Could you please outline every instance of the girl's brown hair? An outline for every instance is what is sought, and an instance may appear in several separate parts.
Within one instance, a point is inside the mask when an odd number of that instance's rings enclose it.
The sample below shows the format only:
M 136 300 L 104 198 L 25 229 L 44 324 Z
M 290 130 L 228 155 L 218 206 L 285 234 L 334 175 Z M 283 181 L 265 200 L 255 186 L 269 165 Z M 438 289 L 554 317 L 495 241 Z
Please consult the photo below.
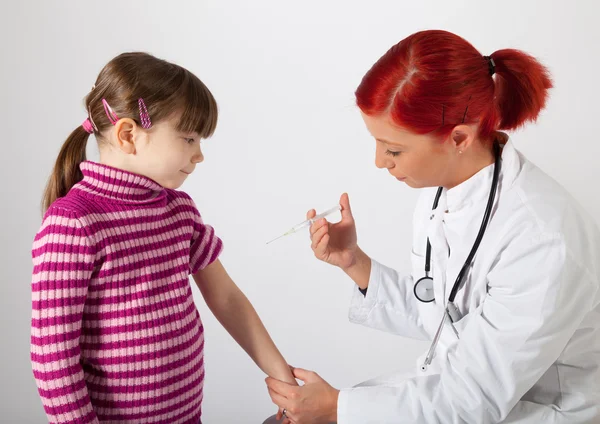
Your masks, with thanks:
M 153 125 L 176 114 L 180 117 L 175 129 L 185 132 L 197 132 L 201 138 L 207 138 L 212 135 L 216 127 L 218 115 L 217 104 L 211 92 L 194 74 L 182 67 L 145 53 L 133 52 L 119 55 L 110 61 L 101 71 L 92 90 L 85 98 L 85 106 L 94 125 L 94 135 L 101 142 L 103 133 L 112 126 L 102 104 L 104 98 L 119 118 L 131 118 L 141 125 L 140 112 L 137 99 L 143 98 Z M 62 146 L 45 190 L 42 205 L 44 213 L 56 199 L 65 196 L 72 187 L 83 178 L 79 165 L 86 160 L 86 147 L 89 134 L 80 124 L 69 136 Z

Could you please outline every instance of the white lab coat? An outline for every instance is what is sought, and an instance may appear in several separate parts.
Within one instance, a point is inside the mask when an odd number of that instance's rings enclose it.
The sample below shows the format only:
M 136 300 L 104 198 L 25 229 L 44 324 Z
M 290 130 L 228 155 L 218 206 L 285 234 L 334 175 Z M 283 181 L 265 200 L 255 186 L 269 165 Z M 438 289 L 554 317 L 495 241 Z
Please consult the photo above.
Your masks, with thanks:
M 519 153 L 510 141 L 503 147 L 500 180 L 492 217 L 464 284 L 454 301 L 464 317 L 455 324 L 459 337 L 446 325 L 432 363 L 425 373 L 419 370 L 427 351 L 417 361 L 414 372 L 409 375 L 390 374 L 340 392 L 338 403 L 338 424 L 399 423 L 538 423 L 549 424 L 600 423 L 600 232 L 592 220 L 566 191 Z M 488 199 L 494 166 L 490 165 L 459 186 L 443 192 L 437 210 L 431 211 L 436 188 L 424 189 L 415 209 L 412 272 L 404 276 L 373 260 L 367 296 L 355 289 L 349 314 L 350 321 L 403 336 L 431 340 L 439 324 L 450 290 L 476 238 Z M 423 276 L 427 236 L 431 241 L 435 302 L 422 304 L 413 294 L 413 283 Z

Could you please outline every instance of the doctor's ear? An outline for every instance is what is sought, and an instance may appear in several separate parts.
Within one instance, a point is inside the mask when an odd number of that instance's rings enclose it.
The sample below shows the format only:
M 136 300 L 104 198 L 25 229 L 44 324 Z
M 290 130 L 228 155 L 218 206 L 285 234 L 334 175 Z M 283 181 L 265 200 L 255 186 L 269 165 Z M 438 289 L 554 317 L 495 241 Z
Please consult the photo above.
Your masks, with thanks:
M 468 149 L 471 145 L 475 139 L 476 135 L 474 129 L 467 125 L 457 125 L 452 131 L 450 136 L 450 140 L 458 152 L 461 153 Z

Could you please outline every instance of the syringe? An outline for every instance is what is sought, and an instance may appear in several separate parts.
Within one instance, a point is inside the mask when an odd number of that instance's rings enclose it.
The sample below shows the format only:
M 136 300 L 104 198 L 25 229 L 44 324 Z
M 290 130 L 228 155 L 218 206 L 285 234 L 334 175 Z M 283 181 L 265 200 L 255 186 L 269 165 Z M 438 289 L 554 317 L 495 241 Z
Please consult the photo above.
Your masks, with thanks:
M 299 224 L 298 224 L 285 233 L 266 243 L 268 244 L 278 239 L 283 237 L 297 232 L 304 228 L 309 226 L 316 221 L 338 211 L 341 211 L 341 205 L 336 205 L 336 206 L 326 211 L 316 215 L 315 217 L 306 220 Z

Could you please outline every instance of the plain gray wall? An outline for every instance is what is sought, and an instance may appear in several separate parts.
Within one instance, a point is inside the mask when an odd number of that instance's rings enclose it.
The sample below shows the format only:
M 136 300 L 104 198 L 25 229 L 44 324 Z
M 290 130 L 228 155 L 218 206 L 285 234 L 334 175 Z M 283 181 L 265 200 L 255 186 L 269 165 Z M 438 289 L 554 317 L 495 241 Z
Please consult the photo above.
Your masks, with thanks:
M 226 245 L 222 260 L 234 279 L 252 301 L 281 350 L 292 365 L 317 370 L 336 387 L 346 387 L 389 370 L 409 370 L 425 344 L 348 324 L 347 309 L 353 284 L 342 272 L 313 259 L 307 234 L 297 234 L 266 247 L 265 242 L 303 219 L 308 208 L 323 210 L 334 205 L 342 191 L 349 191 L 358 226 L 360 245 L 375 258 L 400 270 L 409 266 L 411 215 L 417 193 L 374 167 L 374 146 L 353 103 L 353 91 L 368 68 L 392 45 L 416 30 L 438 28 L 454 31 L 472 42 L 484 55 L 507 47 L 524 49 L 537 57 L 550 68 L 556 85 L 547 108 L 537 123 L 513 135 L 517 148 L 566 187 L 598 221 L 600 214 L 598 120 L 599 25 L 597 1 L 385 1 L 311 0 L 288 2 L 274 0 L 140 1 L 21 1 L 3 1 L 0 18 L 1 156 L 2 205 L 0 227 L 2 358 L 0 397 L 0 421 L 10 423 L 42 423 L 45 419 L 29 363 L 31 242 L 40 224 L 39 201 L 47 178 L 64 138 L 87 117 L 81 103 L 103 65 L 120 51 L 143 50 L 185 66 L 198 75 L 217 97 L 221 114 L 216 136 L 204 143 L 206 160 L 183 187 L 194 197 L 206 221 L 214 226 Z M 261 373 L 210 314 L 196 289 L 196 299 L 206 327 L 206 377 L 204 415 L 206 423 L 257 423 L 276 410 L 269 400 Z M 89 149 L 92 160 L 98 156 L 93 141 Z

